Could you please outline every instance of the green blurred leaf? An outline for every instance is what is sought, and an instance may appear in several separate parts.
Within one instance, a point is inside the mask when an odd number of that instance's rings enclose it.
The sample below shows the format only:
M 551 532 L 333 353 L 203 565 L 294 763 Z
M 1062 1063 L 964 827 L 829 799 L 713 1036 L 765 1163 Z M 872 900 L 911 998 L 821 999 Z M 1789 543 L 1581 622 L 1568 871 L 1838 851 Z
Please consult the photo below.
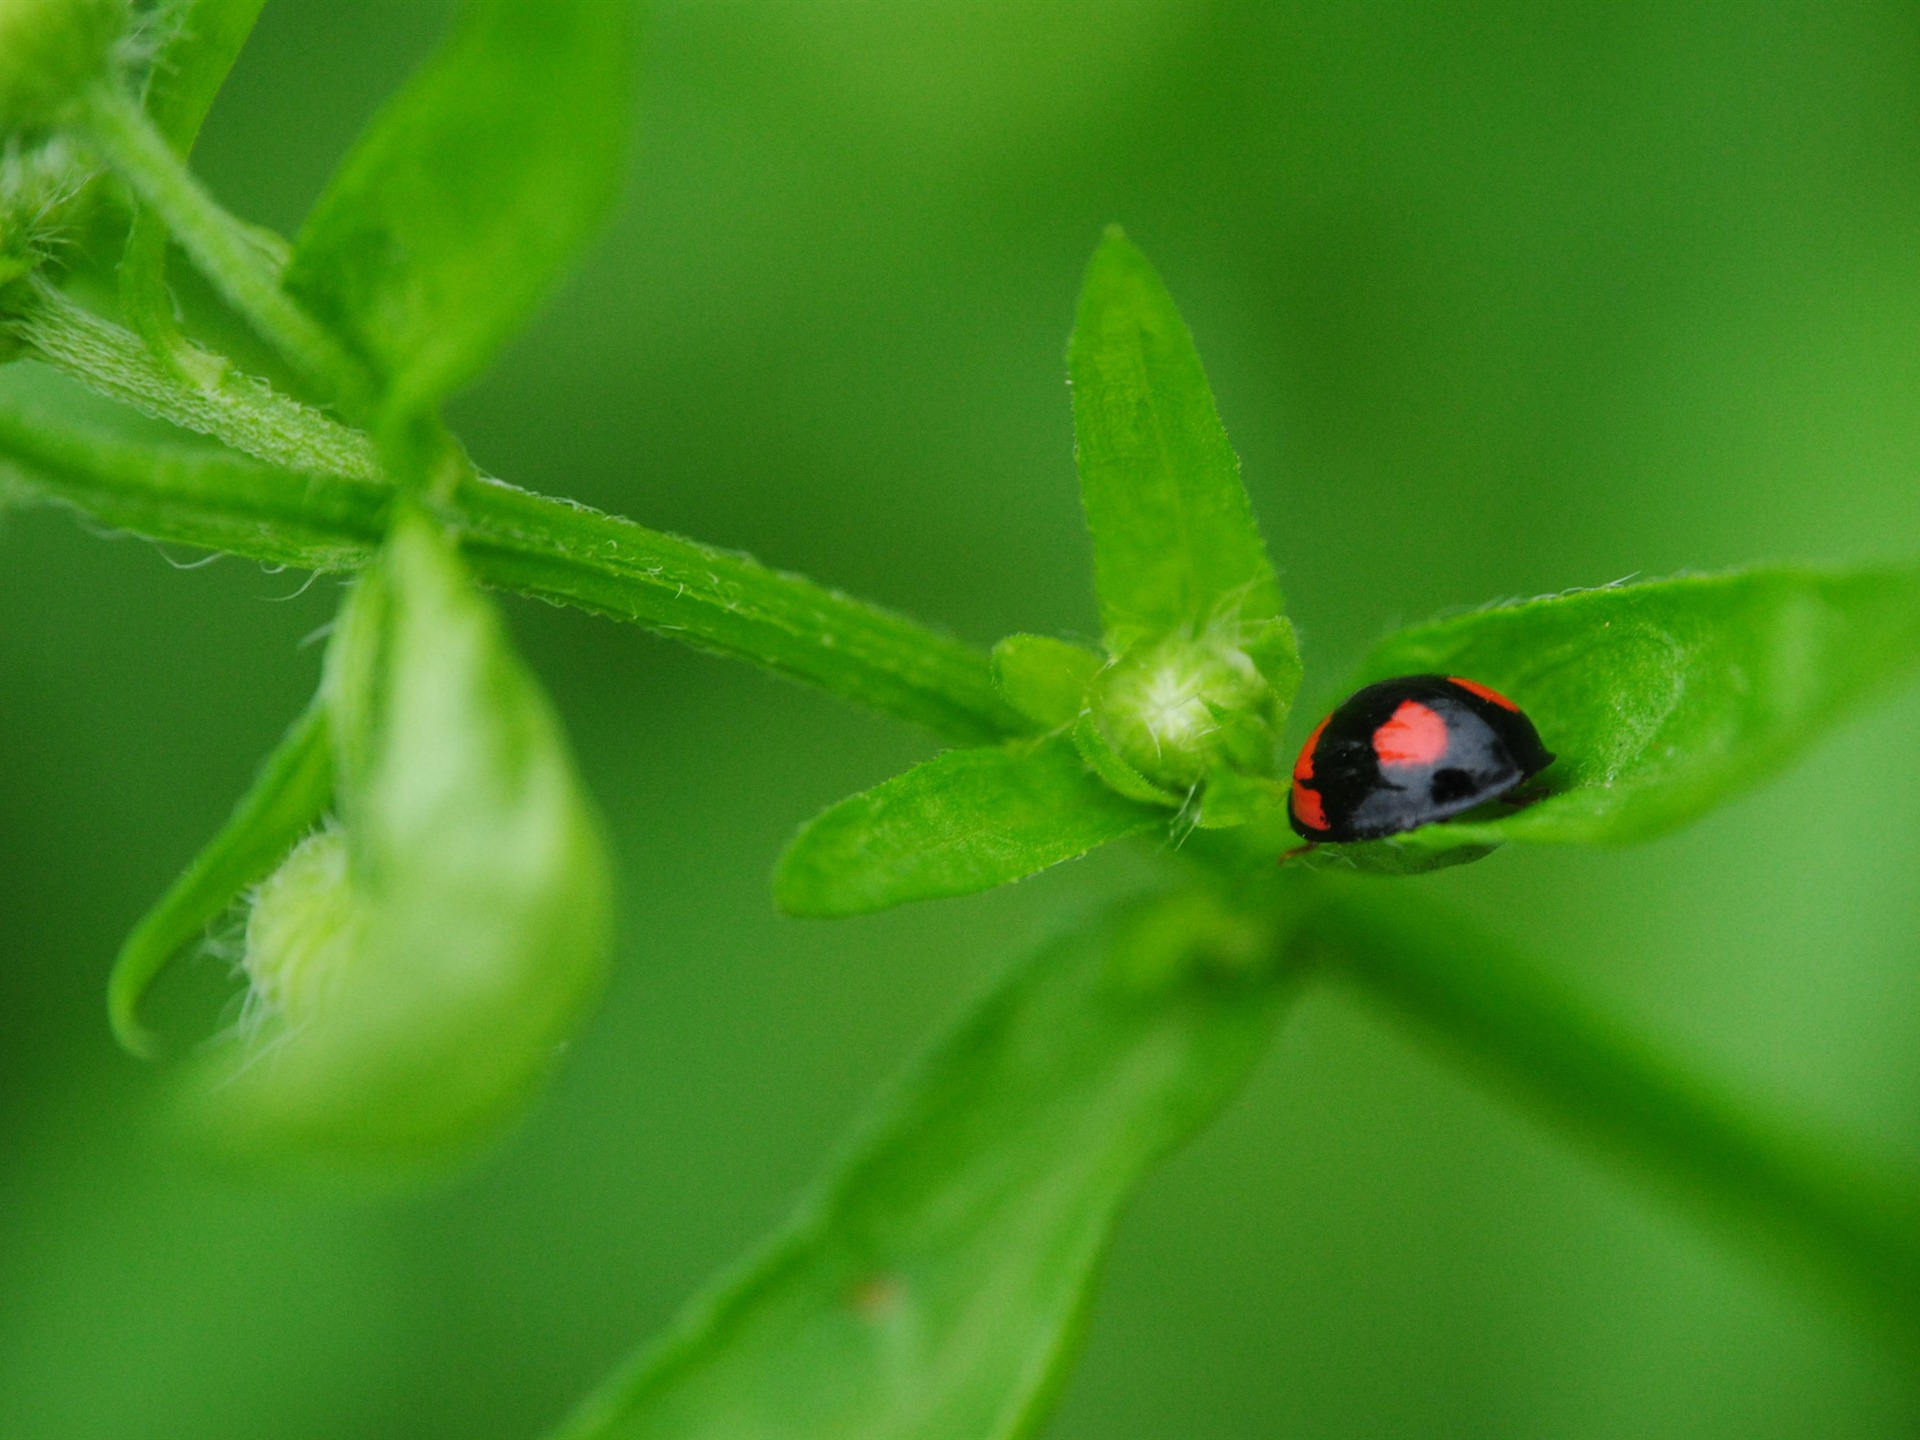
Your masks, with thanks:
M 265 0 L 180 0 L 166 9 L 164 37 L 150 65 L 143 107 L 162 137 L 182 156 L 189 155 L 209 110 L 255 24 Z M 122 307 L 133 325 L 165 352 L 178 343 L 165 276 L 167 233 L 162 221 L 144 205 L 136 205 L 121 265 L 120 288 Z
M 1210 1120 L 1239 1089 L 1267 1045 L 1288 985 L 1275 960 L 1285 920 L 1234 914 L 1192 891 L 1136 907 L 1044 949 L 1016 970 L 912 1070 L 782 1236 L 742 1273 L 690 1305 L 676 1326 L 552 1437 L 556 1440 L 991 1440 L 1031 1433 L 1069 1362 L 1095 1271 L 1118 1213 L 1150 1166 Z
M 1072 724 L 1081 713 L 1090 687 L 1105 661 L 1102 656 L 1083 647 L 1046 636 L 1015 634 L 1004 637 L 994 648 L 992 660 L 995 683 L 1002 696 L 1016 711 L 1046 730 Z
M 808 824 L 781 858 L 775 877 L 775 896 L 782 909 L 795 915 L 834 916 L 868 912 L 915 900 L 970 893 L 1013 881 L 1165 820 L 1166 816 L 1118 796 L 1085 768 L 1068 739 L 1057 735 L 1044 740 L 948 751 L 881 785 L 839 803 Z
M 409 510 L 349 601 L 331 643 L 323 692 L 333 741 L 339 828 L 302 847 L 262 889 L 249 925 L 246 959 L 256 1012 L 208 1061 L 195 1102 L 217 1144 L 240 1155 L 323 1165 L 406 1165 L 435 1160 L 484 1136 L 515 1112 L 544 1075 L 603 979 L 609 931 L 610 876 L 601 833 L 546 695 L 514 653 L 492 605 L 474 589 L 451 547 L 426 518 Z
M 1680 826 L 1783 766 L 1863 701 L 1882 692 L 1920 661 L 1920 571 L 1905 566 L 1855 569 L 1766 568 L 1577 592 L 1460 615 L 1408 630 L 1381 643 L 1364 663 L 1361 682 L 1430 671 L 1472 678 L 1507 694 L 1528 713 L 1558 760 L 1544 775 L 1551 797 L 1506 818 L 1466 818 L 1367 845 L 1323 847 L 1368 862 L 1375 856 L 1406 864 L 1415 857 L 1514 840 L 1587 845 L 1645 840 Z
M 163 135 L 183 154 L 190 151 L 206 116 L 254 26 L 265 0 L 179 0 L 167 8 L 165 36 L 151 64 L 144 102 L 145 109 Z
M 390 409 L 405 415 L 428 407 L 476 376 L 527 317 L 599 224 L 619 182 L 632 103 L 633 7 L 629 0 L 471 0 L 449 38 L 371 123 L 306 219 L 287 278 L 288 290 L 355 345 L 388 382 Z
M 1192 338 L 1164 285 L 1143 254 L 1115 227 L 1108 230 L 1087 269 L 1069 356 L 1082 499 L 1095 546 L 1096 584 L 1108 648 L 1118 656 L 1143 639 L 1209 629 L 1224 620 L 1278 620 L 1284 604 Z
M 265 761 L 252 787 L 237 805 L 229 821 L 132 932 L 117 957 L 108 982 L 108 1013 L 117 1038 L 133 1053 L 149 1057 L 158 1051 L 158 1040 L 138 1020 L 139 1002 L 152 981 L 185 946 L 203 935 L 207 926 L 232 906 L 246 888 L 268 875 L 325 813 L 333 794 L 330 743 L 324 709 L 316 705 L 304 714 Z
M 1896 1327 L 1909 1343 L 1920 1337 L 1920 1193 L 1911 1174 L 1838 1147 L 1816 1126 L 1729 1090 L 1646 1035 L 1644 1027 L 1603 1011 L 1503 941 L 1405 891 L 1324 878 L 1295 936 L 1297 961 L 1325 969 L 1407 1015 L 1459 1056 L 1539 1108 L 1706 1206 L 1748 1238 L 1787 1243 L 1815 1262 L 1822 1277 Z

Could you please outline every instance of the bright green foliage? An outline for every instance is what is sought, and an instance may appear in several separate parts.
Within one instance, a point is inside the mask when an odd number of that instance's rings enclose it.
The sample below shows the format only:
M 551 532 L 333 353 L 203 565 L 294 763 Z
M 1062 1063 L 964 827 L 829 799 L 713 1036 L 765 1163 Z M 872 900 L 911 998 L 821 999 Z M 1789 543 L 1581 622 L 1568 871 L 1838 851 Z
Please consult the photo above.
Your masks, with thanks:
M 1068 1360 L 1094 1272 L 1118 1212 L 1146 1169 L 1220 1110 L 1265 1048 L 1289 984 L 1279 960 L 1289 910 L 1271 903 L 1255 918 L 1225 910 L 1204 891 L 1186 891 L 1136 908 L 1052 944 L 1019 968 L 909 1074 L 842 1164 L 746 1273 L 693 1304 L 670 1333 L 557 1433 L 561 1440 L 990 1440 L 1030 1433 Z
M 78 98 L 79 94 L 105 72 L 111 45 L 131 20 L 127 0 L 0 0 L 0 130 L 49 123 Z
M 831 808 L 809 824 L 781 858 L 775 881 L 776 901 L 791 914 L 818 916 L 858 914 L 916 900 L 975 892 L 1014 881 L 1164 820 L 1165 816 L 1113 793 L 1083 766 L 1069 740 L 1058 736 L 994 747 L 950 751 Z
M 1544 776 L 1552 797 L 1506 818 L 1432 826 L 1372 846 L 1328 847 L 1367 855 L 1396 851 L 1404 858 L 1508 840 L 1588 844 L 1635 842 L 1668 832 L 1778 769 L 1851 710 L 1920 663 L 1920 571 L 1909 567 L 1820 570 L 1782 567 L 1675 579 L 1550 597 L 1454 617 L 1409 630 L 1382 643 L 1366 660 L 1362 681 L 1424 671 L 1466 676 L 1505 692 L 1528 713 L 1559 760 Z
M 1239 468 L 1188 330 L 1165 287 L 1144 255 L 1115 227 L 1108 229 L 1086 271 L 1069 357 L 1081 493 L 1095 549 L 1096 587 L 1109 650 L 1119 656 L 1144 639 L 1202 630 L 1222 621 L 1275 622 L 1283 616 L 1283 600 L 1240 479 Z
M 1012 708 L 1039 727 L 1048 730 L 1072 724 L 1082 712 L 1087 694 L 1104 662 L 1098 653 L 1045 635 L 1015 634 L 1004 637 L 994 648 L 992 659 L 995 685 Z
M 157 1051 L 157 1040 L 139 1022 L 137 1010 L 144 992 L 161 970 L 237 900 L 243 891 L 269 874 L 324 813 L 332 798 L 331 751 L 324 708 L 317 705 L 304 714 L 262 765 L 259 775 L 222 830 L 129 936 L 116 960 L 108 985 L 109 1016 L 118 1039 L 133 1053 L 150 1056 Z
M 317 1163 L 385 1166 L 431 1160 L 484 1135 L 524 1101 L 600 986 L 609 934 L 609 873 L 599 829 L 545 695 L 508 646 L 494 607 L 474 591 L 452 550 L 427 519 L 408 511 L 355 591 L 331 644 L 323 693 L 333 740 L 339 829 L 301 847 L 261 889 L 245 963 L 255 980 L 253 1017 L 209 1061 L 193 1103 L 216 1143 L 235 1152 Z
M 472 0 L 450 38 L 374 120 L 330 183 L 303 227 L 286 283 L 293 294 L 350 341 L 389 384 L 388 407 L 402 416 L 431 406 L 479 373 L 524 320 L 596 228 L 619 181 L 631 103 L 632 7 L 627 0 Z
M 1322 879 L 1314 906 L 1298 933 L 1300 960 L 1355 984 L 1407 1014 L 1502 1082 L 1746 1229 L 1786 1243 L 1816 1261 L 1820 1271 L 1911 1341 L 1920 1337 L 1920 1203 L 1908 1179 L 1893 1171 L 1861 1164 L 1808 1129 L 1762 1114 L 1670 1056 L 1640 1032 L 1595 1009 L 1555 975 L 1525 960 L 1496 938 L 1404 893 L 1389 898 L 1378 885 Z

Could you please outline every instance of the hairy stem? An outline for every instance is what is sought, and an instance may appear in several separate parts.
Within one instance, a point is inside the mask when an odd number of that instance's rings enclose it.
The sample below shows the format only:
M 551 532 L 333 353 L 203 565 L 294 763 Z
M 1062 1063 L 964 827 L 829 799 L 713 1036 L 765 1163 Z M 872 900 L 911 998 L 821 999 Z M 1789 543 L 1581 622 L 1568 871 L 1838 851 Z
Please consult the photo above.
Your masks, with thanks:
M 1572 1123 L 1757 1239 L 1785 1245 L 1832 1283 L 1888 1320 L 1907 1342 L 1920 1341 L 1920 1196 L 1907 1181 L 1860 1164 L 1811 1134 L 1761 1118 L 1740 1101 L 1586 1003 L 1490 937 L 1430 908 L 1389 901 L 1377 884 L 1327 881 L 1333 899 L 1300 932 L 1308 958 L 1439 1034 L 1529 1101 Z
M 496 481 L 468 476 L 435 503 L 481 579 L 489 585 L 636 623 L 704 650 L 743 659 L 964 742 L 990 741 L 1029 728 L 998 698 L 984 654 L 894 613 L 724 551 Z M 151 539 L 223 551 L 290 568 L 339 571 L 364 565 L 382 538 L 395 489 L 385 483 L 324 473 L 294 473 L 207 448 L 129 442 L 38 416 L 24 406 L 0 400 L 0 461 L 12 460 L 13 480 L 28 493 L 64 502 L 95 520 Z
M 373 387 L 365 369 L 340 343 L 281 288 L 277 265 L 247 228 L 218 205 L 137 105 L 109 84 L 93 89 L 81 112 L 82 133 L 138 196 L 163 222 L 216 289 L 306 379 L 353 414 L 365 408 Z
M 229 361 L 175 336 L 168 365 L 141 337 L 90 312 L 44 281 L 35 281 L 31 299 L 4 327 L 40 358 L 97 391 L 162 420 L 217 439 L 256 458 L 293 469 L 363 480 L 380 479 L 382 471 L 370 438 L 238 371 Z

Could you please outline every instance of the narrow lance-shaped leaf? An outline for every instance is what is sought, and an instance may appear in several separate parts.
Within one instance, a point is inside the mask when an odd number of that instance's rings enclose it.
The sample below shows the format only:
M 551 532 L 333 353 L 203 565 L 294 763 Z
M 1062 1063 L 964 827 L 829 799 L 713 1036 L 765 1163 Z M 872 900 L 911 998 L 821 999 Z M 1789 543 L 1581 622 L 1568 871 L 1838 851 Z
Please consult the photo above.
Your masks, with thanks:
M 209 110 L 256 22 L 265 0 L 184 0 L 166 10 L 164 36 L 150 67 L 143 107 L 160 135 L 182 156 L 190 153 Z M 136 206 L 120 268 L 121 303 L 135 327 L 167 349 L 178 343 L 165 278 L 167 235 L 164 225 L 149 208 Z
M 350 341 L 389 383 L 389 407 L 403 415 L 430 406 L 480 373 L 573 259 L 610 204 L 625 154 L 634 41 L 631 0 L 469 0 L 450 37 L 371 123 L 326 189 L 301 231 L 287 281 L 290 291 Z
M 323 693 L 334 746 L 337 824 L 306 841 L 259 891 L 249 920 L 245 964 L 253 993 L 250 1020 L 208 1059 L 194 1107 L 215 1143 L 244 1156 L 353 1167 L 430 1163 L 481 1138 L 512 1115 L 542 1078 L 603 978 L 609 926 L 609 870 L 599 829 L 546 696 L 512 651 L 492 605 L 474 589 L 448 543 L 422 515 L 405 511 L 377 563 L 362 576 L 332 638 Z
M 1785 765 L 1835 723 L 1920 663 L 1920 570 L 1903 566 L 1853 569 L 1767 568 L 1614 587 L 1512 604 L 1415 627 L 1381 643 L 1363 666 L 1362 680 L 1429 672 L 1468 677 L 1506 694 L 1528 714 L 1559 761 L 1542 777 L 1550 796 L 1505 818 L 1463 820 L 1360 846 L 1326 847 L 1356 856 L 1434 854 L 1509 840 L 1588 844 L 1638 842 L 1678 827 Z
M 552 1440 L 1001 1440 L 1031 1432 L 1067 1365 L 1096 1268 L 1118 1213 L 1151 1165 L 1209 1121 L 1238 1090 L 1268 1042 L 1288 986 L 1274 960 L 1285 920 L 1247 918 L 1189 892 L 1150 903 L 1046 948 L 1016 970 L 914 1068 L 788 1228 L 745 1272 L 692 1303 L 669 1333 L 559 1430 Z
M 116 1035 L 131 1052 L 150 1057 L 158 1048 L 158 1040 L 139 1022 L 138 1008 L 145 991 L 166 965 L 235 903 L 245 889 L 267 876 L 323 816 L 333 796 L 330 742 L 324 708 L 316 705 L 300 718 L 272 754 L 226 824 L 130 935 L 116 959 L 108 984 L 109 1017 Z
M 1202 629 L 1221 617 L 1271 621 L 1282 616 L 1282 599 L 1198 354 L 1172 298 L 1144 255 L 1115 227 L 1108 229 L 1086 272 L 1069 356 L 1078 462 L 1083 501 L 1094 544 L 1097 592 L 1110 650 L 1120 655 L 1142 639 Z
M 788 913 L 813 916 L 850 915 L 918 900 L 976 892 L 1014 881 L 1165 820 L 1167 814 L 1128 800 L 1109 789 L 1085 768 L 1066 736 L 946 752 L 876 787 L 839 803 L 812 821 L 782 856 L 775 879 L 776 900 Z

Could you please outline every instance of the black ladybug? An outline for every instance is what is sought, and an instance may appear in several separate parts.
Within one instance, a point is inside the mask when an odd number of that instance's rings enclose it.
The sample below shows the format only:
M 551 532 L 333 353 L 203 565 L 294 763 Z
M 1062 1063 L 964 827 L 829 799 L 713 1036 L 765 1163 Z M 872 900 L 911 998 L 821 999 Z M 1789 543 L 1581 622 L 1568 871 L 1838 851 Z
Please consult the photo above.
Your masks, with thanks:
M 1508 793 L 1551 764 L 1555 757 L 1545 748 L 1533 723 L 1506 697 L 1472 680 L 1438 675 L 1416 675 L 1382 681 L 1359 690 L 1325 718 L 1308 739 L 1294 768 L 1289 813 L 1294 830 L 1311 842 L 1344 842 L 1384 837 L 1447 818 Z

